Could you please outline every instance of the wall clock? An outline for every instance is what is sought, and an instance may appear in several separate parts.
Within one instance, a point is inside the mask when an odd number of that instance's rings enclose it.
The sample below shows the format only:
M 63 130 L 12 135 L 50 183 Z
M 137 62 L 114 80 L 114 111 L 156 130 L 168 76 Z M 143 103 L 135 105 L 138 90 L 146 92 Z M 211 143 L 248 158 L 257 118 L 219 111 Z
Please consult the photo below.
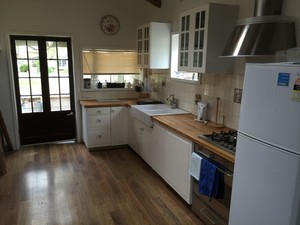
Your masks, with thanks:
M 103 32 L 108 35 L 114 35 L 119 31 L 120 27 L 120 25 L 118 19 L 114 16 L 110 15 L 106 15 L 101 19 L 100 26 Z

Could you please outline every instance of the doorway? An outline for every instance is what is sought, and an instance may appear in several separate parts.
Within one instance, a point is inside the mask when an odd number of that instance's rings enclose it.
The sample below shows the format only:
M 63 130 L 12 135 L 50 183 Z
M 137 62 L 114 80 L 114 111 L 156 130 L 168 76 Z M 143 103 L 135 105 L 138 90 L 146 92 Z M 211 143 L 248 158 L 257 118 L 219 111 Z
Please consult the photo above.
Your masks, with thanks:
M 16 100 L 21 145 L 41 143 L 71 139 L 75 139 L 76 134 L 74 92 L 72 56 L 71 45 L 71 38 L 40 36 L 25 36 L 11 35 L 10 38 Z

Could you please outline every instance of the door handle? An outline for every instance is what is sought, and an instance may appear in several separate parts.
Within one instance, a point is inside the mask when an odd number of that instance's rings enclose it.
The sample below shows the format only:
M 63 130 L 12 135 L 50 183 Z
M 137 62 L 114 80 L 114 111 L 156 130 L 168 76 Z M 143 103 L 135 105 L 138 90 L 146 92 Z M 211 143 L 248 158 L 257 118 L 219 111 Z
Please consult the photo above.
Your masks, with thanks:
M 67 116 L 73 116 L 74 114 L 75 113 L 71 112 L 66 115 Z

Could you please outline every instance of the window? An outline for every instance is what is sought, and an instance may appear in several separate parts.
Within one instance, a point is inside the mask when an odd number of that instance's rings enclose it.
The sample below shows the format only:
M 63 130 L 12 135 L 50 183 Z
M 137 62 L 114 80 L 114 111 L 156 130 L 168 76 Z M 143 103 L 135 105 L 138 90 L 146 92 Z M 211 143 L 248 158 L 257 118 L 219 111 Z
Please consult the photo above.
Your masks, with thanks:
M 120 50 L 82 50 L 83 70 L 83 87 L 86 89 L 111 88 L 131 88 L 135 79 L 140 79 L 140 70 L 137 66 L 137 55 L 136 51 Z
M 173 34 L 172 37 L 171 62 L 171 66 L 170 77 L 177 80 L 189 82 L 198 82 L 199 80 L 199 73 L 195 73 L 182 71 L 178 71 L 178 50 L 179 38 L 179 34 Z

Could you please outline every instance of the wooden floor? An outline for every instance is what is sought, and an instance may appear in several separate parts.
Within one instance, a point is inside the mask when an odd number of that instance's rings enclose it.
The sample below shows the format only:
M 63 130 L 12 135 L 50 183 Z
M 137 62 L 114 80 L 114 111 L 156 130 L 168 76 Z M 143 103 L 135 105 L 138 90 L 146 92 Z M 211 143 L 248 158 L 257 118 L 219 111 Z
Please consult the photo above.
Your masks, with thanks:
M 76 143 L 77 144 L 53 144 L 25 147 L 21 150 L 13 153 L 6 154 L 7 174 L 0 177 L 0 225 L 54 225 L 58 224 L 69 225 L 127 225 L 151 225 L 204 225 L 192 212 L 189 208 L 151 168 L 131 150 L 126 148 L 122 149 L 92 152 L 88 152 L 84 145 Z

